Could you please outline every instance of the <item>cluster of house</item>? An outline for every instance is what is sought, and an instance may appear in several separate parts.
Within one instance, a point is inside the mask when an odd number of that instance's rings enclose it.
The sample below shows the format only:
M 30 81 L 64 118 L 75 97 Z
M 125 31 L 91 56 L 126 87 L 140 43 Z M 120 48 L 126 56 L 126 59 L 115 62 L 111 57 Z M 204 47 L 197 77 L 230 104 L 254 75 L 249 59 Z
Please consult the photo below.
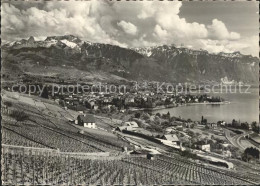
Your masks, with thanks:
M 53 96 L 51 95 L 50 97 L 63 106 L 80 112 L 84 111 L 86 109 L 97 109 L 100 107 L 105 107 L 109 109 L 113 106 L 116 106 L 118 110 L 122 110 L 122 113 L 128 107 L 151 108 L 162 105 L 170 106 L 174 107 L 184 103 L 202 102 L 207 101 L 213 99 L 212 97 L 204 95 L 198 95 L 200 96 L 192 95 L 184 95 L 173 93 L 166 92 L 164 93 L 159 93 L 151 87 L 146 90 L 137 90 L 132 87 L 127 87 L 126 92 L 103 92 L 99 90 L 93 92 L 79 93 L 58 92 Z

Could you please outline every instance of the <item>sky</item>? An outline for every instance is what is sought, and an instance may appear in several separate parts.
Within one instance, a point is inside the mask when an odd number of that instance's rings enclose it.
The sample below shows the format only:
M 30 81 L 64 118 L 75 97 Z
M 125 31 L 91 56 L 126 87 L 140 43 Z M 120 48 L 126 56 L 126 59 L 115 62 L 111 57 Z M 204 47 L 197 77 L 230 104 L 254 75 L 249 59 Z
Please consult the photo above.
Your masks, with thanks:
M 228 53 L 238 51 L 244 54 L 250 54 L 254 56 L 258 56 L 259 49 L 258 42 L 259 39 L 258 34 L 259 25 L 258 18 L 258 3 L 254 1 L 217 2 L 167 1 L 106 1 L 102 0 L 82 1 L 74 1 L 54 1 L 53 2 L 37 1 L 30 2 L 26 1 L 11 1 L 6 3 L 2 3 L 1 12 L 1 35 L 3 43 L 33 36 L 39 40 L 43 39 L 49 36 L 72 34 L 86 41 L 118 45 L 122 47 L 145 47 L 161 45 L 165 44 L 170 45 L 183 46 L 197 50 L 201 49 L 206 50 L 212 53 L 224 52 Z

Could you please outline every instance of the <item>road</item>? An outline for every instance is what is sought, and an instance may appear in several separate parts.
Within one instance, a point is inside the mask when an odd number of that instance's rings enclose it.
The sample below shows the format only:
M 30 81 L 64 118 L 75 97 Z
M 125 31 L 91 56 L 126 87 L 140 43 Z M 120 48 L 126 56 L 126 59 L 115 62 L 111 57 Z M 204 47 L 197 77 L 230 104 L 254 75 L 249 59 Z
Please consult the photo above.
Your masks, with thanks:
M 224 129 L 225 133 L 225 135 L 227 139 L 233 146 L 237 147 L 241 150 L 243 151 L 247 148 L 252 146 L 253 147 L 259 149 L 258 147 L 257 147 L 244 137 L 246 136 L 246 135 L 254 133 L 251 131 L 247 131 L 245 132 L 244 130 L 242 134 L 234 135 L 236 136 L 231 137 L 230 132 L 230 130 L 226 129 Z M 242 142 L 243 140 L 243 144 Z

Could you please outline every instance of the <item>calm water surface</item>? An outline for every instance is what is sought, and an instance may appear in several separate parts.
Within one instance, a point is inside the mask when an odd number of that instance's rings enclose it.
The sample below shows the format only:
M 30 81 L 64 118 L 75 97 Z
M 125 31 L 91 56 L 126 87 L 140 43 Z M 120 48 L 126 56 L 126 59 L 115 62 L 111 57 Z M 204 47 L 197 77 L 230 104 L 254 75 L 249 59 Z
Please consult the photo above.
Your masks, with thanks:
M 179 116 L 185 119 L 191 119 L 194 121 L 200 121 L 202 116 L 210 122 L 216 122 L 220 120 L 223 120 L 227 122 L 231 122 L 233 118 L 242 122 L 248 121 L 247 122 L 259 121 L 259 88 L 251 88 L 250 91 L 252 93 L 221 93 L 223 94 L 217 93 L 211 94 L 209 95 L 215 96 L 219 96 L 223 98 L 227 101 L 231 102 L 230 104 L 218 105 L 200 105 L 182 106 L 173 108 L 154 111 L 154 113 L 165 113 L 170 112 L 171 116 L 175 116 L 179 117 Z

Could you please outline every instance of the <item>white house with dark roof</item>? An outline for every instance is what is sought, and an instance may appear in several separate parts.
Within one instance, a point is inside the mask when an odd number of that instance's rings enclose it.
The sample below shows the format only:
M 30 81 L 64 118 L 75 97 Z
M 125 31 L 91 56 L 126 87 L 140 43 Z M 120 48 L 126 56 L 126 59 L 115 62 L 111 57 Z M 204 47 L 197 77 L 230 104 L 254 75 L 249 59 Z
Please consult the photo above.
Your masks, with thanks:
M 137 123 L 134 121 L 129 121 L 124 123 L 123 122 L 122 126 L 117 127 L 116 130 L 123 131 L 121 130 L 126 130 L 131 131 L 135 130 L 139 127 Z
M 95 129 L 96 127 L 95 119 L 93 115 L 88 114 L 86 115 L 78 115 L 77 120 L 74 122 L 77 124 L 84 127 L 91 128 Z
M 125 126 L 131 126 L 133 128 L 138 128 L 139 127 L 137 123 L 134 121 L 130 121 L 126 122 L 122 125 Z

